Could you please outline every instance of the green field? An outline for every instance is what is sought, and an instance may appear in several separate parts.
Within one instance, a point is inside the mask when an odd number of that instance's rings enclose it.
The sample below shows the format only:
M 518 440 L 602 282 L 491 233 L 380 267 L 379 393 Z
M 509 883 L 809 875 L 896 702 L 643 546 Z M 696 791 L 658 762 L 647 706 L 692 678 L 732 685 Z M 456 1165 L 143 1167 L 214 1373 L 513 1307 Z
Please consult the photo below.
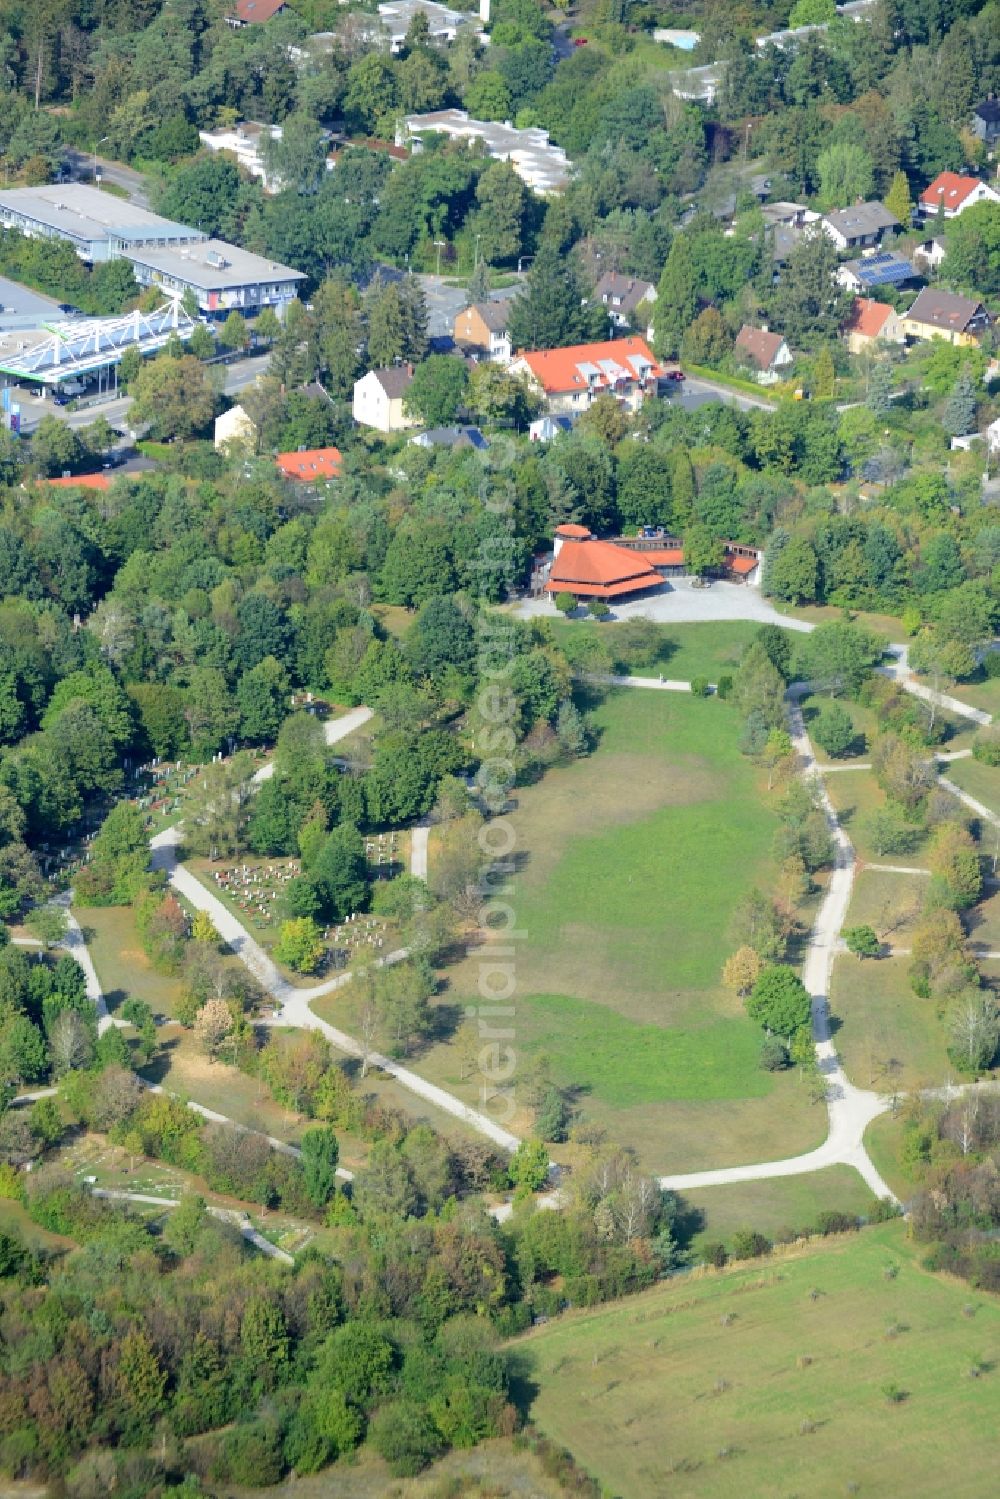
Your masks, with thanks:
M 668 679 L 689 680 L 697 676 L 704 676 L 715 682 L 720 674 L 734 672 L 747 645 L 753 640 L 760 626 L 750 621 L 720 621 L 712 622 L 656 626 L 659 645 L 656 653 L 632 668 L 636 674 L 661 674 Z M 616 649 L 616 632 L 621 628 L 620 624 L 557 619 L 549 622 L 557 643 L 573 657 L 581 639 L 600 641 L 613 655 Z M 797 636 L 789 632 L 794 648 Z
M 865 867 L 856 876 L 846 925 L 870 925 L 885 945 L 895 947 L 908 946 L 928 888 L 928 878 L 920 875 L 902 875 Z
M 734 1231 L 749 1227 L 771 1236 L 813 1229 L 821 1212 L 831 1209 L 864 1218 L 876 1204 L 873 1195 L 853 1168 L 840 1165 L 802 1175 L 684 1191 L 682 1195 L 685 1207 L 696 1209 L 702 1220 L 690 1243 L 695 1249 L 710 1241 L 728 1242 Z
M 677 1494 L 685 1499 L 748 1499 L 795 1495 L 826 1499 L 850 1493 L 978 1499 L 995 1491 L 1000 1304 L 963 1285 L 925 1272 L 901 1222 L 819 1242 L 738 1269 L 682 1278 L 610 1307 L 565 1315 L 514 1343 L 535 1422 L 621 1499 Z M 892 1404 L 884 1392 L 893 1385 L 905 1394 Z M 974 1362 L 985 1366 L 980 1378 L 968 1377 Z
M 835 1029 L 833 1036 L 848 1076 L 858 1087 L 873 1087 L 887 1093 L 904 1088 L 942 1085 L 955 1071 L 947 1056 L 947 1030 L 937 1015 L 934 999 L 918 999 L 907 980 L 911 958 L 904 956 L 861 961 L 845 954 L 835 959 L 831 989 L 831 1014 Z
M 175 1016 L 182 993 L 182 983 L 177 976 L 157 973 L 143 950 L 131 907 L 87 907 L 75 912 L 82 928 L 109 1010 L 115 1014 L 130 997 L 145 1000 L 155 1012 Z
M 753 766 L 737 752 L 738 716 L 726 703 L 671 694 L 622 691 L 610 693 L 594 712 L 601 743 L 591 757 L 548 772 L 539 784 L 518 790 L 511 818 L 520 862 L 510 897 L 523 938 L 517 946 L 514 1030 L 519 1065 L 544 1052 L 559 1083 L 576 1090 L 580 1111 L 604 1125 L 614 1139 L 635 1145 L 649 1167 L 663 1171 L 736 1163 L 808 1149 L 822 1139 L 827 1121 L 796 1076 L 767 1074 L 758 1069 L 759 1033 L 719 982 L 721 963 L 731 948 L 730 928 L 735 904 L 755 881 L 766 889 L 774 873 L 770 852 L 776 822 Z M 418 1070 L 475 1103 L 479 1082 L 463 1079 L 454 1046 L 438 1043 L 414 1060 Z M 474 952 L 446 972 L 441 1004 L 455 1017 L 477 996 L 479 965 Z M 356 1000 L 342 992 L 316 1002 L 317 1013 L 357 1034 Z M 527 1111 L 512 1127 L 529 1127 Z

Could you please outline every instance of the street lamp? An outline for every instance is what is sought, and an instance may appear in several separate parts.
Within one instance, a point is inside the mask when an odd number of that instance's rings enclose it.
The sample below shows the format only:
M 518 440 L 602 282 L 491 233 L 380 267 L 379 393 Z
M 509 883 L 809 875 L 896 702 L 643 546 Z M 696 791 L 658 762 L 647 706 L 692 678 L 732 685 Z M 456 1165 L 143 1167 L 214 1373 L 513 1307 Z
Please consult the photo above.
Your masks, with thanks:
M 474 267 L 474 273 L 478 270 L 479 258 L 479 245 L 481 237 L 481 233 L 476 233 L 475 238 Z
M 442 240 L 435 240 L 433 243 L 437 250 L 437 264 L 436 273 L 439 278 L 440 276 L 441 250 L 445 247 L 446 242 Z
M 99 146 L 110 139 L 109 135 L 104 136 L 95 143 L 92 154 L 93 158 L 93 173 L 95 181 L 99 188 L 101 179 L 98 171 L 97 158 L 97 150 Z

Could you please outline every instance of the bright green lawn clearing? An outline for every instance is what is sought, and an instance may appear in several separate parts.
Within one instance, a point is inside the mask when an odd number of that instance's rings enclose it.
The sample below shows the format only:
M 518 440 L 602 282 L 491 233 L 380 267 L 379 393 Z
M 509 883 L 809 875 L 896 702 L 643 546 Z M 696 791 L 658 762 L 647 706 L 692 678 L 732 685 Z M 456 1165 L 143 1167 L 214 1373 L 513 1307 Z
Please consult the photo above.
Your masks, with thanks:
M 657 625 L 659 647 L 655 655 L 630 667 L 635 674 L 655 674 L 678 680 L 688 680 L 703 675 L 714 682 L 723 673 L 735 671 L 746 647 L 754 638 L 760 626 L 750 621 L 720 621 L 679 625 Z M 574 646 L 583 638 L 598 639 L 613 655 L 616 650 L 616 632 L 622 627 L 617 623 L 598 624 L 591 622 L 558 619 L 550 622 L 556 640 L 573 658 Z M 794 648 L 796 636 L 789 632 Z
M 760 1499 L 772 1496 L 838 1499 L 846 1493 L 926 1499 L 981 1499 L 995 1490 L 995 1420 L 1000 1376 L 994 1354 L 1000 1340 L 1000 1303 L 923 1269 L 901 1223 L 891 1223 L 718 1274 L 683 1278 L 612 1306 L 566 1315 L 528 1334 L 513 1346 L 536 1393 L 530 1411 L 536 1423 L 622 1499 L 677 1495 L 687 1499 Z M 974 1359 L 986 1360 L 989 1372 L 974 1380 L 967 1376 Z M 899 1404 L 889 1403 L 885 1390 L 894 1386 L 906 1394 Z
M 697 1209 L 703 1220 L 692 1241 L 694 1249 L 709 1241 L 728 1241 L 735 1230 L 751 1228 L 772 1236 L 787 1230 L 798 1232 L 814 1229 L 821 1211 L 832 1210 L 863 1217 L 873 1209 L 876 1200 L 857 1172 L 847 1166 L 833 1166 L 805 1175 L 683 1191 L 684 1205 Z
M 900 1154 L 903 1144 L 904 1132 L 902 1116 L 899 1112 L 882 1114 L 872 1121 L 865 1133 L 864 1142 L 875 1167 L 904 1205 L 915 1191 L 915 1184 L 912 1178 L 900 1165 Z
M 524 938 L 517 945 L 514 1031 L 519 1067 L 544 1052 L 559 1083 L 584 1090 L 578 1100 L 583 1114 L 604 1124 L 612 1138 L 635 1145 L 651 1170 L 682 1170 L 789 1154 L 818 1143 L 825 1130 L 824 1110 L 812 1108 L 798 1078 L 761 1073 L 757 1065 L 761 1035 L 720 982 L 721 965 L 732 946 L 730 928 L 736 903 L 755 882 L 768 889 L 774 872 L 770 851 L 776 824 L 755 768 L 737 752 L 738 714 L 718 700 L 632 690 L 611 692 L 594 711 L 601 742 L 591 757 L 548 772 L 539 784 L 518 790 L 510 819 L 522 860 L 509 896 Z M 418 1071 L 478 1104 L 480 1080 L 464 1077 L 454 1046 L 438 1042 L 414 1060 Z M 457 1017 L 478 994 L 479 962 L 475 952 L 445 972 L 447 987 L 441 1001 Z M 317 1002 L 317 1013 L 357 1035 L 357 998 L 342 992 Z M 531 1127 L 528 1113 L 510 1122 L 515 1129 Z
M 926 835 L 922 835 L 912 851 L 904 855 L 880 855 L 866 832 L 866 821 L 871 813 L 886 806 L 886 797 L 870 771 L 853 771 L 849 773 L 826 775 L 825 784 L 831 800 L 859 857 L 868 862 L 921 866 L 924 862 Z

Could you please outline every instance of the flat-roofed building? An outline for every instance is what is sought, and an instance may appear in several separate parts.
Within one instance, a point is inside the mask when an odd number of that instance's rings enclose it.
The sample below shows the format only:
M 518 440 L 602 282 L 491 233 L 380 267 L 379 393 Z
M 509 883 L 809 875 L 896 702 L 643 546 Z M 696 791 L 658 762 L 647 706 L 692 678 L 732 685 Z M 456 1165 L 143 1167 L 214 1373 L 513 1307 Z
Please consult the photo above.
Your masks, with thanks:
M 483 142 L 490 156 L 497 160 L 508 161 L 527 186 L 539 194 L 560 193 L 568 184 L 572 167 L 564 150 L 550 142 L 548 132 L 538 127 L 518 129 L 509 122 L 472 120 L 466 111 L 452 108 L 405 117 L 397 146 L 412 140 L 414 151 L 418 150 L 422 135 L 439 133 L 455 139 Z
M 193 292 L 200 310 L 211 314 L 237 310 L 251 315 L 267 305 L 280 313 L 296 295 L 298 284 L 305 279 L 303 273 L 259 255 L 214 239 L 201 241 L 175 249 L 148 248 L 131 252 L 126 257 L 132 262 L 139 285 L 156 285 L 173 294 Z
M 205 239 L 201 231 L 167 219 L 87 184 L 50 184 L 45 186 L 0 190 L 0 221 L 4 229 L 16 229 L 30 237 L 60 239 L 72 244 L 81 258 L 91 264 L 126 256 L 134 247 L 177 246 Z

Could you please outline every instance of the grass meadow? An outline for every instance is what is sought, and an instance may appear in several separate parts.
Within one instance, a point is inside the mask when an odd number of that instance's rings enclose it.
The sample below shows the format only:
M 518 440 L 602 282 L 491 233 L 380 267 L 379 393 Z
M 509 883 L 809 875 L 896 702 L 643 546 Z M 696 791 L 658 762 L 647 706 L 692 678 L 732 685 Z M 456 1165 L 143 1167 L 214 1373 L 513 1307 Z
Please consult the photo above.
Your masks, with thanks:
M 685 1191 L 681 1194 L 685 1209 L 694 1209 L 701 1220 L 689 1243 L 697 1251 L 703 1244 L 714 1241 L 728 1242 L 735 1231 L 748 1227 L 774 1237 L 788 1230 L 796 1233 L 813 1229 L 821 1212 L 831 1210 L 864 1217 L 873 1209 L 875 1198 L 853 1167 L 838 1165 L 800 1176 L 768 1179 Z
M 535 1422 L 620 1499 L 666 1494 L 702 1499 L 772 1495 L 828 1499 L 848 1493 L 976 1499 L 994 1490 L 1000 1304 L 961 1284 L 924 1271 L 900 1221 L 861 1232 L 794 1248 L 744 1267 L 681 1278 L 613 1306 L 569 1314 L 526 1335 L 514 1345 Z M 978 1379 L 968 1374 L 975 1362 L 983 1371 Z
M 688 680 L 701 675 L 715 682 L 720 674 L 734 673 L 745 649 L 760 628 L 759 624 L 748 621 L 719 621 L 676 625 L 656 625 L 658 648 L 644 661 L 631 668 L 637 674 L 662 673 L 667 679 Z M 559 619 L 548 622 L 557 642 L 572 657 L 582 640 L 598 640 L 614 655 L 616 648 L 616 632 L 622 627 L 616 622 L 597 623 Z
M 826 1129 L 825 1111 L 811 1104 L 797 1076 L 765 1074 L 758 1068 L 759 1034 L 719 978 L 737 902 L 755 882 L 767 889 L 774 872 L 770 851 L 776 822 L 756 770 L 737 750 L 738 716 L 726 703 L 666 693 L 619 691 L 608 694 L 593 711 L 601 742 L 590 757 L 548 772 L 538 784 L 517 790 L 511 818 L 516 839 L 511 899 L 523 937 L 517 946 L 514 1030 L 518 1062 L 523 1069 L 544 1053 L 557 1082 L 574 1089 L 581 1113 L 607 1128 L 611 1138 L 634 1145 L 651 1170 L 685 1170 L 795 1153 L 819 1143 Z M 456 1049 L 445 1041 L 429 1048 L 414 1063 L 419 1071 L 475 1102 L 479 1082 L 463 1078 Z M 477 998 L 479 965 L 473 952 L 446 972 L 441 1005 L 456 1021 Z M 351 1031 L 358 1002 L 342 992 L 316 1002 L 317 1013 Z

